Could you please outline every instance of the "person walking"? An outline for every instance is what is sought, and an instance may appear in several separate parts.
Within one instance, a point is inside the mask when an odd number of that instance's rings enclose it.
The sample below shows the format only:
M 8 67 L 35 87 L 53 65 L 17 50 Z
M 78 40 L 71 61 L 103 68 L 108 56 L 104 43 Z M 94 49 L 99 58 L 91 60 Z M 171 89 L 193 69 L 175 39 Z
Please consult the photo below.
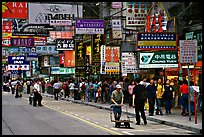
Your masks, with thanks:
M 174 89 L 172 85 L 170 85 L 170 80 L 168 79 L 167 78 L 166 83 L 164 87 L 164 93 L 163 95 L 164 103 L 167 116 L 169 114 L 171 114 L 172 103 L 174 91 Z
M 64 98 L 68 97 L 69 99 L 70 92 L 69 83 L 67 79 L 66 83 L 65 81 L 63 85 L 64 94 Z
M 70 85 L 69 83 L 70 96 L 71 97 L 73 98 L 74 96 L 74 91 L 75 87 L 74 89 L 75 85 L 73 82 L 73 80 L 71 80 L 69 81 Z
M 54 99 L 57 100 L 58 100 L 58 97 L 60 89 L 60 82 L 59 84 L 58 80 L 55 80 L 53 87 L 54 89 Z
M 36 107 L 37 105 L 37 100 L 38 102 L 38 106 L 43 106 L 41 102 L 42 102 L 42 98 L 40 85 L 39 82 L 40 84 L 40 79 L 37 79 L 37 80 L 33 88 L 34 88 L 34 92 L 33 90 L 34 94 L 33 101 L 33 106 Z
M 156 115 L 159 115 L 160 112 L 160 115 L 163 115 L 162 108 L 161 110 L 162 102 L 162 96 L 164 92 L 164 86 L 163 86 L 161 78 L 159 78 L 157 84 L 156 99 L 157 108 L 156 109 Z
M 144 85 L 139 84 L 140 80 L 138 79 L 137 79 L 136 78 L 135 83 L 136 84 L 133 90 L 133 104 L 132 104 L 135 109 L 136 119 L 136 125 L 140 125 L 140 114 L 138 113 L 141 113 L 141 116 L 143 120 L 145 125 L 147 124 L 146 115 L 145 117 L 144 107 L 146 98 L 144 92 L 145 94 L 145 90 L 146 90 Z
M 183 85 L 181 85 L 179 90 L 180 90 L 181 95 L 181 99 L 182 109 L 181 115 L 185 116 L 188 115 L 188 82 L 185 78 L 183 81 Z
M 94 102 L 97 103 L 98 97 L 98 88 L 99 86 L 97 81 L 95 81 L 93 85 L 94 98 Z
M 26 83 L 27 87 L 27 94 L 30 94 L 30 92 L 31 80 L 29 79 L 28 78 Z
M 147 95 L 149 106 L 149 116 L 153 116 L 154 114 L 154 109 L 156 97 L 156 91 L 157 89 L 154 83 L 154 80 L 152 79 L 151 78 L 150 83 L 147 87 Z
M 116 90 L 113 91 L 111 95 L 111 104 L 115 104 L 111 107 L 113 108 L 114 116 L 115 120 L 118 121 L 119 121 L 122 113 L 122 108 L 124 99 L 124 95 L 121 89 L 122 88 L 121 85 L 117 84 L 119 85 L 116 85 Z M 117 126 L 116 124 L 115 126 Z
M 129 99 L 129 106 L 131 107 L 133 103 L 132 102 L 133 94 L 133 90 L 135 86 L 135 82 L 134 81 L 135 80 L 131 81 L 128 87 Z

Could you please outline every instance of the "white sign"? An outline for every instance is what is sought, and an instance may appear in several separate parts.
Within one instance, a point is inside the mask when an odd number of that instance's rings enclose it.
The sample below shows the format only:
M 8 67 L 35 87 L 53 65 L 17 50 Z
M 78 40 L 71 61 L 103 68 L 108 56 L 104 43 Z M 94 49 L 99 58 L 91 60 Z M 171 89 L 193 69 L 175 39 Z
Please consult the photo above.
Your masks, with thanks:
M 77 17 L 78 18 L 83 18 L 83 7 L 79 5 L 77 6 L 78 5 L 60 4 L 46 4 L 32 3 L 28 3 L 28 18 L 29 24 L 50 24 L 50 20 L 64 20 L 73 19 Z
M 179 41 L 180 43 L 180 63 L 196 63 L 198 60 L 197 53 L 198 55 L 197 48 L 197 40 L 181 40 Z
M 76 34 L 104 34 L 104 29 L 102 28 L 76 28 Z
M 138 69 L 137 68 L 136 61 L 136 57 L 135 59 L 134 53 L 122 53 L 122 74 L 125 73 L 123 74 L 130 73 L 136 73 Z
M 50 20 L 50 26 L 72 26 L 72 20 Z
M 105 53 L 106 49 L 105 51 L 105 45 L 101 45 L 101 61 L 100 74 L 106 74 L 105 69 L 106 62 L 105 61 Z
M 113 19 L 112 22 L 112 30 L 121 30 L 122 26 L 121 28 L 121 20 L 117 19 Z
M 21 70 L 29 70 L 30 66 L 31 65 L 18 65 L 12 64 L 8 64 L 8 70 L 18 70 L 21 66 Z

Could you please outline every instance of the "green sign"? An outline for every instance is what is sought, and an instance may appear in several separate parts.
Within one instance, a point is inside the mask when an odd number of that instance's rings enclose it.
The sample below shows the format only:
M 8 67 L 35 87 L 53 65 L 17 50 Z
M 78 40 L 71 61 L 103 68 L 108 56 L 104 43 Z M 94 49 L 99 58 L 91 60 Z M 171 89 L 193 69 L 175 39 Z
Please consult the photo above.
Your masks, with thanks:
M 159 51 L 157 52 L 144 52 L 140 53 L 140 61 L 139 68 L 174 68 L 178 67 L 178 52 L 176 51 Z
M 75 68 L 65 68 L 55 67 L 51 67 L 51 74 L 75 74 Z

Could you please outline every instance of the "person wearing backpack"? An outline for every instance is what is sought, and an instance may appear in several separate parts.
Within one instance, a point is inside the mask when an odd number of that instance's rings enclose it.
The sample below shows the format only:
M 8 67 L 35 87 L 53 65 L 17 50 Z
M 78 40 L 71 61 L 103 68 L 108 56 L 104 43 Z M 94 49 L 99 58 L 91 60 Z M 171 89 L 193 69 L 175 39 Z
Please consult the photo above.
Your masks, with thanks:
M 140 116 L 139 111 L 141 114 L 141 116 L 143 120 L 145 125 L 147 124 L 147 122 L 144 110 L 145 101 L 147 97 L 146 94 L 146 90 L 144 85 L 138 83 L 141 81 L 137 78 L 135 81 L 136 84 L 133 90 L 133 107 L 135 108 L 136 120 L 136 125 L 140 125 Z
M 81 83 L 80 81 L 80 83 L 79 87 L 80 89 L 79 88 L 80 94 L 81 100 L 85 100 L 85 95 L 86 87 L 85 80 L 83 78 Z

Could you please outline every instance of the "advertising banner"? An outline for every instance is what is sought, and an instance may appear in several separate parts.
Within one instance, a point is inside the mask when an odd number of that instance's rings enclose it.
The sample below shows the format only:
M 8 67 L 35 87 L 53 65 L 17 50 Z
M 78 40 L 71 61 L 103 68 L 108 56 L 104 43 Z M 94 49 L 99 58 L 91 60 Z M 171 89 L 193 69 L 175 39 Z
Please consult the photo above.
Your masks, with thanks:
M 151 8 L 152 4 L 152 2 L 126 2 L 126 26 L 144 26 L 146 22 L 146 18 Z
M 100 20 L 88 19 L 76 19 L 76 34 L 104 34 L 104 20 Z
M 29 24 L 50 24 L 50 20 L 66 20 L 78 18 L 83 18 L 83 7 L 80 5 L 79 4 L 77 8 L 77 5 L 61 4 L 48 4 L 34 3 L 30 3 L 29 2 L 28 7 Z
M 56 42 L 57 50 L 74 50 L 75 48 L 75 40 L 74 39 L 70 40 L 66 39 L 56 39 Z
M 198 60 L 198 55 L 197 44 L 197 40 L 179 40 L 180 44 L 179 43 L 180 49 L 180 63 L 191 63 L 189 64 L 196 63 Z
M 140 53 L 139 58 L 140 58 L 139 61 L 139 68 L 174 68 L 178 67 L 178 52 L 176 51 L 156 51 L 154 52 L 146 52 Z
M 60 54 L 59 56 L 60 60 L 60 65 L 64 65 L 64 54 Z
M 32 52 L 32 48 L 24 47 L 9 47 L 8 49 L 8 53 L 13 54 L 24 53 L 28 53 Z
M 11 46 L 19 46 L 24 47 L 22 46 L 29 47 L 34 47 L 34 38 L 11 38 Z
M 28 17 L 28 2 L 2 2 L 2 18 L 6 18 L 19 19 L 27 19 Z
M 74 74 L 75 73 L 75 69 L 73 68 L 67 68 L 55 67 L 51 67 L 51 74 Z
M 44 46 L 36 46 L 36 53 L 41 54 L 47 54 L 45 55 L 50 54 L 58 54 L 58 51 L 56 49 L 58 48 L 54 45 L 48 45 Z
M 136 50 L 177 50 L 178 48 L 178 34 L 174 33 L 157 33 L 149 32 L 151 33 L 142 32 L 141 33 L 137 33 L 137 37 Z
M 50 26 L 72 26 L 72 20 L 50 20 Z
M 2 37 L 2 47 L 5 47 L 3 46 L 7 47 L 11 45 L 10 40 L 12 38 L 8 37 Z
M 50 61 L 49 59 L 50 63 L 50 66 L 60 66 L 59 61 L 59 56 L 54 57 L 50 56 Z
M 75 67 L 75 51 L 71 50 L 73 51 L 64 51 L 64 67 Z M 63 62 L 62 60 L 61 64 Z

